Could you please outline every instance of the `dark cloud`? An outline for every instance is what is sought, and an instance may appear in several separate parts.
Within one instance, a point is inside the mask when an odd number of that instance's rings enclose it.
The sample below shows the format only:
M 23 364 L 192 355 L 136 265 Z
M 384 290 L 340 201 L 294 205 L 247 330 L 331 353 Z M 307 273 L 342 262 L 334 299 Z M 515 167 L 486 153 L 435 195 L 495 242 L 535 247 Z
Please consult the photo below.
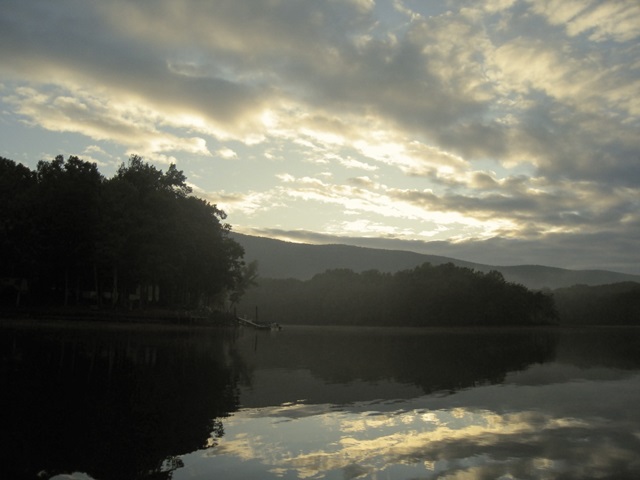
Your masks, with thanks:
M 16 70 L 34 83 L 59 83 L 73 89 L 84 84 L 91 85 L 99 91 L 106 88 L 118 100 L 126 99 L 158 106 L 172 113 L 199 113 L 217 123 L 230 126 L 242 122 L 246 113 L 260 107 L 267 92 L 259 86 L 244 84 L 213 75 L 204 77 L 183 75 L 168 68 L 169 52 L 161 48 L 150 38 L 141 41 L 133 32 L 118 28 L 104 18 L 104 13 L 93 3 L 70 1 L 57 4 L 54 9 L 50 3 L 37 0 L 33 2 L 10 2 L 11 8 L 0 25 L 0 36 L 5 68 Z M 123 24 L 127 23 L 126 18 L 120 18 Z

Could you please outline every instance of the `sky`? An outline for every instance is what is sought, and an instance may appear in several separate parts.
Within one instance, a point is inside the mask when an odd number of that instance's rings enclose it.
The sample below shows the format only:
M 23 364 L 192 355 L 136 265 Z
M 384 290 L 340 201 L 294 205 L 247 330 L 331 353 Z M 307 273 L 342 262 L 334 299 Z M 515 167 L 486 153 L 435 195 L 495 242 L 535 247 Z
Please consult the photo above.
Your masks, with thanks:
M 173 0 L 0 0 L 0 155 L 34 168 L 39 160 L 71 155 L 96 163 L 107 178 L 133 153 L 164 170 L 173 162 L 186 174 L 195 194 L 223 208 L 234 231 L 305 243 L 336 243 L 409 250 L 495 265 L 538 264 L 578 269 L 598 268 L 640 274 L 640 3 L 636 0 Z

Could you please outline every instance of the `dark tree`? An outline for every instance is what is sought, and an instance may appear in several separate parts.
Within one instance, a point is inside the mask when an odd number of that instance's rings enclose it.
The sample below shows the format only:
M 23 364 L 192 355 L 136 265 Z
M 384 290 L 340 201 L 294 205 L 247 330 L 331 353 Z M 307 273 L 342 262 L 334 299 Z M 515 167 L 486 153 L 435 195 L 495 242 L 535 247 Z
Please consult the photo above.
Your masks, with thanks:
M 37 265 L 36 250 L 37 245 L 35 237 L 36 225 L 34 217 L 34 197 L 36 184 L 36 174 L 26 167 L 4 158 L 0 157 L 0 222 L 0 278 L 2 282 L 2 303 L 19 305 L 21 296 L 26 290 L 26 278 L 32 276 Z
M 623 282 L 596 286 L 578 285 L 554 290 L 553 294 L 559 313 L 562 322 L 567 324 L 632 325 L 640 325 L 640 284 L 635 282 Z
M 227 215 L 215 205 L 193 196 L 184 173 L 172 165 L 164 172 L 135 155 L 120 166 L 115 176 L 105 180 L 95 165 L 73 156 L 66 160 L 60 155 L 50 162 L 40 161 L 35 172 L 10 160 L 0 158 L 0 198 L 4 206 L 0 220 L 2 304 L 18 303 L 20 288 L 14 286 L 27 282 L 30 286 L 30 302 L 46 305 L 94 304 L 142 308 L 149 304 L 175 307 L 222 306 L 232 294 L 235 302 L 246 288 L 246 269 L 242 258 L 244 254 L 243 248 L 229 237 L 230 225 L 223 223 Z M 10 295 L 5 285 L 13 285 Z
M 259 286 L 248 291 L 240 305 L 247 310 L 254 304 L 260 305 L 264 320 L 287 323 L 365 325 L 432 326 L 477 325 L 530 325 L 553 323 L 556 318 L 552 297 L 538 292 L 533 292 L 520 285 L 506 282 L 499 272 L 484 273 L 448 264 L 435 266 L 426 263 L 411 270 L 400 271 L 393 275 L 372 271 L 357 273 L 347 269 L 330 270 L 315 276 L 310 281 L 276 280 L 262 279 Z
M 37 225 L 37 240 L 39 247 L 39 261 L 41 287 L 53 296 L 48 300 L 69 304 L 73 293 L 76 304 L 80 296 L 81 286 L 92 279 L 95 262 L 95 246 L 99 220 L 99 193 L 103 179 L 95 164 L 85 162 L 73 156 L 65 162 L 62 156 L 58 156 L 51 162 L 40 161 L 37 166 L 37 209 L 35 214 Z

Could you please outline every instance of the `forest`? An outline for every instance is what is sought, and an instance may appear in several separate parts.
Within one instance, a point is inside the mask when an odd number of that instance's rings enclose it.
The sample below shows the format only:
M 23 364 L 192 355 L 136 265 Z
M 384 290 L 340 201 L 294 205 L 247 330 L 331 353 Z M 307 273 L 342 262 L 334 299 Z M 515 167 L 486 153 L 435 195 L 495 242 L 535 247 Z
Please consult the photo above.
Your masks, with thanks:
M 238 296 L 242 288 L 244 271 L 243 248 L 228 236 L 231 227 L 224 222 L 226 214 L 214 205 L 192 195 L 184 174 L 173 164 L 164 172 L 133 154 L 126 164 L 122 164 L 112 178 L 105 178 L 94 163 L 84 161 L 75 156 L 39 162 L 35 170 L 5 158 L 0 158 L 0 202 L 2 206 L 0 221 L 0 301 L 3 306 L 37 306 L 41 307 L 86 305 L 129 308 L 142 308 L 151 306 L 188 308 L 219 306 Z
M 417 267 L 392 274 L 374 270 L 357 273 L 348 269 L 329 270 L 306 281 L 291 279 L 260 279 L 258 287 L 248 290 L 240 302 L 239 309 L 251 316 L 254 306 L 259 306 L 259 318 L 265 321 L 299 324 L 438 326 L 480 325 L 530 325 L 553 324 L 557 322 L 557 314 L 552 296 L 541 292 L 534 292 L 519 284 L 506 282 L 502 274 L 496 271 L 484 273 L 456 266 L 450 263 L 436 266 L 426 263 Z
M 375 270 L 357 273 L 349 269 L 333 269 L 314 276 L 311 280 L 259 278 L 256 287 L 249 290 L 239 303 L 238 310 L 249 317 L 258 314 L 263 321 L 302 324 L 406 326 L 551 325 L 640 325 L 640 284 L 636 282 L 621 282 L 594 286 L 580 285 L 555 289 L 531 290 L 520 284 L 506 281 L 501 273 L 494 270 L 487 273 L 449 263 L 433 266 L 429 262 L 415 268 L 388 274 Z
M 612 284 L 594 286 L 578 285 L 554 290 L 553 294 L 557 309 L 563 324 L 598 325 L 640 325 L 640 284 L 633 282 L 620 282 Z

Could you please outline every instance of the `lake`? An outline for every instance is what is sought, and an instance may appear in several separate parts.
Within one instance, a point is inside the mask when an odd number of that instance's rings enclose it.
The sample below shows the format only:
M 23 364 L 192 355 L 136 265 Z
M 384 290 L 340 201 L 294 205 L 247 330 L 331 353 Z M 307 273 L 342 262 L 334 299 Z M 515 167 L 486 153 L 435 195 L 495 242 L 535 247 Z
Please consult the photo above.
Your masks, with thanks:
M 6 322 L 0 324 L 2 413 L 0 479 L 36 478 L 61 480 L 192 479 L 628 479 L 640 479 L 640 328 L 441 329 L 405 329 L 287 326 L 279 332 L 233 329 L 132 326 L 113 324 Z

